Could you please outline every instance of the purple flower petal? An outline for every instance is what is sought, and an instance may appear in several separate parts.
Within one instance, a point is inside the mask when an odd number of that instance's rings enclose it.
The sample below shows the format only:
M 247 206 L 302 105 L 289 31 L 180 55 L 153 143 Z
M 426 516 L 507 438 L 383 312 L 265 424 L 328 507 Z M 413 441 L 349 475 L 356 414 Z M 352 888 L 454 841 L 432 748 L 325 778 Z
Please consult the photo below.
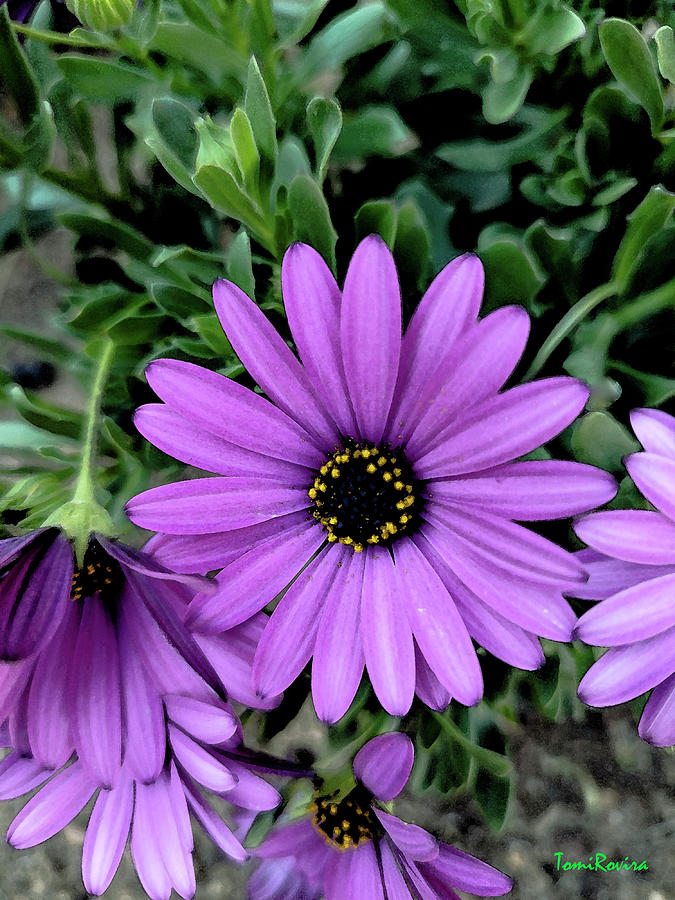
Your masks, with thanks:
M 632 410 L 630 417 L 632 426 L 638 439 L 646 451 L 675 459 L 675 419 L 663 411 L 652 409 L 644 408 Z
M 314 468 L 322 463 L 324 453 L 319 450 L 305 430 L 262 396 L 223 376 L 193 364 L 176 360 L 163 359 L 152 362 L 146 370 L 146 377 L 152 388 L 164 402 L 187 419 L 194 422 L 222 439 L 241 447 L 269 456 Z
M 400 581 L 391 556 L 387 551 L 374 548 L 366 551 L 366 559 L 361 606 L 361 627 L 366 666 L 373 688 L 384 709 L 392 715 L 403 716 L 410 710 L 415 690 L 415 660 L 412 633 L 406 610 L 407 602 L 400 592 Z
M 234 734 L 238 726 L 237 717 L 220 703 L 214 699 L 214 703 L 209 703 L 196 699 L 179 695 L 168 695 L 164 697 L 167 714 L 172 721 L 199 741 L 211 744 L 218 744 L 224 742 Z
M 374 846 L 371 840 L 348 853 L 344 854 L 349 864 L 343 884 L 342 892 L 339 896 L 345 900 L 355 900 L 366 897 L 370 900 L 384 900 L 383 886 Z M 330 899 L 330 895 L 327 891 L 326 900 Z
M 70 700 L 72 729 L 78 756 L 82 764 L 102 786 L 111 787 L 115 783 L 121 763 L 122 739 L 120 664 L 115 629 L 99 598 L 85 599 L 72 665 L 70 680 Z
M 248 855 L 229 827 L 204 800 L 201 794 L 192 783 L 188 782 L 184 785 L 185 794 L 190 808 L 196 818 L 214 843 L 228 856 L 232 859 L 239 861 L 245 860 Z
M 416 864 L 401 854 L 397 852 L 397 856 L 408 881 L 412 888 L 411 892 L 415 896 L 415 900 L 462 900 L 452 890 L 448 888 L 438 892 L 432 890 L 425 878 L 423 878 Z
M 65 611 L 70 592 L 73 569 L 73 554 L 69 543 L 60 537 L 49 544 L 48 539 L 52 534 L 51 528 L 42 539 L 34 542 L 11 567 L 1 582 L 0 601 L 0 658 L 4 660 L 15 660 L 28 657 L 46 645 L 53 636 Z
M 33 756 L 45 767 L 56 769 L 64 765 L 74 751 L 74 743 L 70 725 L 70 708 L 68 700 L 68 687 L 72 662 L 75 658 L 80 613 L 72 602 L 65 614 L 48 650 L 38 656 L 28 694 L 27 726 L 29 742 Z
M 675 566 L 653 566 L 629 562 L 605 556 L 591 549 L 585 549 L 575 554 L 589 573 L 589 581 L 573 590 L 574 596 L 584 599 L 595 600 L 602 600 L 614 594 L 647 580 L 675 573 Z
M 570 553 L 532 531 L 497 516 L 472 509 L 430 504 L 424 516 L 441 530 L 446 530 L 453 540 L 470 547 L 474 555 L 481 559 L 486 568 L 499 570 L 513 577 L 524 579 L 533 583 L 563 588 L 582 583 L 586 580 L 586 574 L 580 562 Z
M 675 456 L 671 459 L 652 453 L 646 452 L 632 454 L 625 459 L 625 465 L 631 477 L 644 496 L 660 511 L 671 520 L 675 520 Z
M 122 686 L 123 690 L 125 730 L 124 737 L 124 765 L 135 778 L 145 783 L 155 780 L 163 768 L 166 751 L 166 729 L 164 711 L 158 690 L 147 672 L 133 643 L 125 640 L 122 633 L 119 642 Z
M 172 570 L 180 572 L 192 571 L 204 574 L 211 571 L 224 568 L 243 554 L 270 537 L 276 536 L 307 520 L 307 512 L 301 511 L 268 520 L 264 522 L 244 528 L 210 534 L 178 535 L 156 534 L 145 546 L 146 553 L 150 554 L 161 564 Z
M 132 860 L 142 886 L 144 890 L 152 900 L 170 900 L 172 882 L 162 858 L 161 846 L 163 823 L 154 812 L 150 787 L 137 782 L 130 845 Z
M 253 851 L 256 857 L 267 859 L 284 858 L 288 856 L 301 856 L 310 851 L 311 847 L 321 840 L 308 819 L 303 818 L 291 823 L 276 827 L 269 833 L 262 844 Z
M 250 374 L 270 399 L 308 432 L 327 450 L 338 439 L 338 433 L 322 402 L 317 399 L 316 393 L 306 373 L 289 348 L 256 304 L 233 283 L 219 279 L 213 286 L 214 305 L 222 326 L 237 356 Z
M 16 662 L 0 662 L 0 722 L 4 722 L 14 711 L 19 700 L 22 696 L 27 682 L 32 673 L 34 665 L 33 658 Z
M 419 826 L 404 822 L 394 816 L 374 807 L 373 811 L 391 839 L 401 852 L 410 859 L 418 861 L 426 861 L 435 859 L 438 855 L 439 849 L 439 842 L 430 834 Z
M 395 857 L 387 841 L 382 841 L 378 843 L 377 848 L 380 854 L 385 887 L 387 894 L 387 900 L 411 900 L 411 895 Z
M 499 569 L 486 570 L 484 560 L 473 552 L 472 544 L 460 540 L 452 532 L 435 527 L 435 522 L 424 525 L 417 543 L 424 550 L 426 539 L 460 580 L 485 603 L 506 618 L 527 631 L 552 640 L 569 641 L 577 620 L 571 608 L 558 591 L 550 587 L 535 584 L 501 573 Z
M 114 540 L 110 540 L 100 536 L 99 542 L 106 552 L 110 555 L 126 569 L 159 581 L 165 581 L 185 585 L 194 591 L 201 590 L 208 590 L 211 584 L 208 579 L 192 574 L 179 574 L 163 566 L 154 558 L 146 552 L 137 550 Z M 162 589 L 158 586 L 158 590 Z
M 78 761 L 56 775 L 26 804 L 10 825 L 7 834 L 7 842 L 16 849 L 26 849 L 47 840 L 66 826 L 85 806 L 99 785 Z
M 589 705 L 600 707 L 618 704 L 634 698 L 652 688 L 670 676 L 675 670 L 675 628 L 671 628 L 664 632 L 641 642 L 610 649 L 590 669 L 581 681 L 578 692 L 581 699 Z
M 448 359 L 458 339 L 476 320 L 483 292 L 484 276 L 481 261 L 474 254 L 466 254 L 449 262 L 433 281 L 424 295 L 410 321 L 401 345 L 400 365 L 387 436 L 390 440 L 397 434 L 401 421 L 407 421 L 421 394 L 437 371 L 441 362 Z
M 52 774 L 52 770 L 44 766 L 34 758 L 13 750 L 0 761 L 0 800 L 14 799 L 42 784 Z
M 276 808 L 281 802 L 281 796 L 275 788 L 262 778 L 252 773 L 247 766 L 234 760 L 227 753 L 223 755 L 228 767 L 238 781 L 227 794 L 227 801 L 242 808 L 258 811 L 267 811 Z
M 615 480 L 610 474 L 592 466 L 569 461 L 538 460 L 511 463 L 484 472 L 478 477 L 453 478 L 432 482 L 427 488 L 435 503 L 474 506 L 492 514 L 522 521 L 534 521 L 561 518 L 577 514 L 602 505 L 612 499 L 618 489 Z
M 184 839 L 186 831 L 190 831 L 189 815 L 186 804 L 180 809 L 172 801 L 172 794 L 168 774 L 166 770 L 158 780 L 148 785 L 136 785 L 136 804 L 147 802 L 148 808 L 147 816 L 155 833 L 156 846 L 159 850 L 167 875 L 177 893 L 184 898 L 192 898 L 195 892 L 195 877 L 192 859 L 192 839 L 187 845 Z
M 269 709 L 277 705 L 281 698 L 273 696 L 263 700 L 255 693 L 252 681 L 252 669 L 254 656 L 268 618 L 264 613 L 260 613 L 245 622 L 219 635 L 195 635 L 196 640 L 213 666 L 226 689 L 230 698 L 252 708 Z
M 114 790 L 101 790 L 94 806 L 85 835 L 82 856 L 82 873 L 86 892 L 100 896 L 108 887 L 118 868 L 127 840 L 131 823 L 134 796 L 133 783 L 130 779 L 124 779 Z
M 407 439 L 407 451 L 410 458 L 414 459 L 423 454 L 440 432 L 460 415 L 466 418 L 468 410 L 496 394 L 510 375 L 522 354 L 529 332 L 529 318 L 523 307 L 509 306 L 496 310 L 467 332 L 451 353 L 451 358 L 445 357 L 434 376 L 419 394 L 417 402 L 411 409 L 410 422 L 400 427 L 397 437 Z
M 414 749 L 411 741 L 405 734 L 394 732 L 380 735 L 368 741 L 355 756 L 353 764 L 354 775 L 379 801 L 388 802 L 394 799 L 404 788 L 410 776 L 414 760 Z
M 359 884 L 354 885 L 350 878 L 351 863 L 353 854 L 350 852 L 337 855 L 333 854 L 333 858 L 330 865 L 326 867 L 323 886 L 324 900 L 356 900 L 360 897 L 369 896 L 363 893 Z M 373 890 L 377 890 L 377 885 L 371 883 L 367 887 Z M 372 900 L 382 900 L 381 896 L 375 893 Z M 362 845 L 362 849 L 369 845 Z
M 424 704 L 432 709 L 440 711 L 448 707 L 452 699 L 450 694 L 440 682 L 427 663 L 418 647 L 416 645 L 416 694 Z
M 539 380 L 512 388 L 473 408 L 467 418 L 450 425 L 436 438 L 432 447 L 415 462 L 418 478 L 439 478 L 487 469 L 502 464 L 537 448 L 560 432 L 579 415 L 588 397 L 588 390 L 582 383 L 566 376 Z
M 598 551 L 631 562 L 653 565 L 675 565 L 675 524 L 658 512 L 632 509 L 604 511 L 585 516 L 574 523 L 574 528 L 580 539 Z
M 191 854 L 194 849 L 194 842 L 188 806 L 181 777 L 180 777 L 175 763 L 172 759 L 169 767 L 168 792 L 172 813 L 176 824 L 179 839 L 183 848 Z
M 473 705 L 481 699 L 483 691 L 482 675 L 471 639 L 451 597 L 437 574 L 418 548 L 410 539 L 404 538 L 396 544 L 394 554 L 402 591 L 408 600 L 407 609 L 416 642 L 430 667 L 443 686 L 464 705 Z
M 217 577 L 218 589 L 215 594 L 200 594 L 193 600 L 186 618 L 186 625 L 193 630 L 204 632 L 219 632 L 241 623 L 260 610 L 280 592 L 306 564 L 324 541 L 324 532 L 310 519 L 260 544 L 226 567 Z
M 352 551 L 346 548 L 326 546 L 289 588 L 273 612 L 262 636 L 256 652 L 253 668 L 253 678 L 256 689 L 262 696 L 271 696 L 285 690 L 298 676 L 311 657 L 315 644 L 320 614 L 339 567 Z
M 224 476 L 252 476 L 278 479 L 290 485 L 302 485 L 308 480 L 306 467 L 248 450 L 224 440 L 192 422 L 164 404 L 146 404 L 135 411 L 134 422 L 139 432 L 149 441 L 165 453 L 189 465 Z
M 54 539 L 57 533 L 55 529 L 40 529 L 19 537 L 8 538 L 0 540 L 0 569 L 3 569 L 19 557 L 19 555 L 35 541 L 39 539 L 49 541 Z
M 655 687 L 644 709 L 639 725 L 638 732 L 641 738 L 654 746 L 663 747 L 669 747 L 675 744 L 675 671 L 667 678 Z
M 651 579 L 622 591 L 607 599 L 584 614 L 576 627 L 575 636 L 589 644 L 600 646 L 611 646 L 636 643 L 675 626 L 675 605 L 672 600 L 675 595 L 675 573 L 664 577 Z
M 389 413 L 397 377 L 401 344 L 401 303 L 397 273 L 391 253 L 382 239 L 372 234 L 360 243 L 351 259 L 344 284 L 341 318 L 341 343 L 345 374 L 361 438 L 378 443 L 382 437 Z
M 352 701 L 358 687 L 364 667 L 364 657 L 360 627 L 360 607 L 366 551 L 359 553 L 353 553 L 344 562 L 337 575 L 320 619 L 312 670 L 312 694 L 316 713 L 321 720 L 330 723 L 336 722 L 345 713 Z
M 484 897 L 500 896 L 509 892 L 513 885 L 512 879 L 486 863 L 449 845 L 441 843 L 438 857 L 432 862 L 421 865 L 420 870 L 425 876 L 429 873 L 439 880 L 459 889 Z
M 324 403 L 342 434 L 356 434 L 356 423 L 347 388 L 340 345 L 340 316 L 341 294 L 332 274 L 319 254 L 307 245 L 297 243 L 291 245 L 284 256 L 282 264 L 282 292 L 289 323 L 298 352 L 312 383 L 320 393 Z
M 126 508 L 129 518 L 140 527 L 163 532 L 185 534 L 202 534 L 246 527 L 308 507 L 311 503 L 305 489 L 287 487 L 268 479 L 234 476 L 226 479 L 218 477 L 198 479 L 160 486 L 141 493 L 130 500 Z
M 225 793 L 235 786 L 236 779 L 229 770 L 223 765 L 210 753 L 173 725 L 169 723 L 168 731 L 173 751 L 178 762 L 195 780 L 217 793 Z

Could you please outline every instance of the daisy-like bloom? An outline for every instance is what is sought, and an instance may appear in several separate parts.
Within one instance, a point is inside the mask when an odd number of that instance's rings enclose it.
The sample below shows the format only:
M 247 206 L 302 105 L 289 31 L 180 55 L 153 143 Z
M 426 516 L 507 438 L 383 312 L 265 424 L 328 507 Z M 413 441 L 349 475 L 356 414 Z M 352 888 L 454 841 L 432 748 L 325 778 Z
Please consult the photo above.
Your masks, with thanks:
M 254 854 L 264 861 L 251 880 L 249 887 L 249 900 L 287 900 L 286 887 L 294 888 L 299 899 L 323 896 L 327 900 L 341 900 L 346 897 L 373 900 L 445 900 L 456 897 L 455 888 L 484 897 L 500 896 L 511 891 L 512 880 L 491 866 L 436 839 L 421 827 L 403 822 L 382 807 L 402 792 L 410 774 L 414 757 L 413 745 L 405 735 L 394 733 L 379 736 L 366 743 L 354 760 L 355 787 L 344 795 L 323 795 L 319 788 L 305 818 L 274 829 Z
M 174 574 L 143 553 L 102 537 L 90 540 L 82 566 L 77 567 L 70 542 L 54 527 L 0 542 L 0 723 L 7 722 L 11 746 L 31 755 L 37 766 L 52 770 L 62 767 L 76 752 L 80 766 L 94 783 L 110 788 L 116 784 L 124 760 L 143 782 L 152 778 L 163 763 L 166 726 L 161 697 L 179 695 L 218 704 L 223 719 L 234 731 L 238 721 L 228 703 L 221 675 L 232 682 L 239 699 L 253 700 L 253 690 L 246 690 L 246 655 L 250 676 L 251 647 L 262 627 L 259 620 L 243 624 L 230 635 L 220 636 L 209 651 L 213 664 L 182 623 L 193 590 L 210 587 L 203 577 Z
M 379 236 L 361 242 L 350 263 L 342 294 L 320 255 L 304 244 L 290 246 L 282 265 L 282 294 L 300 362 L 254 302 L 227 280 L 214 284 L 215 306 L 228 339 L 266 398 L 212 371 L 177 360 L 157 360 L 148 367 L 147 379 L 164 404 L 145 405 L 137 412 L 137 428 L 164 452 L 219 476 L 154 488 L 129 502 L 128 515 L 139 525 L 165 534 L 157 557 L 173 568 L 204 572 L 221 567 L 216 594 L 196 596 L 186 622 L 199 633 L 217 633 L 247 619 L 287 588 L 262 636 L 254 665 L 254 685 L 263 696 L 279 693 L 297 677 L 313 654 L 312 689 L 317 714 L 329 723 L 340 718 L 353 698 L 365 667 L 383 707 L 396 716 L 408 711 L 415 691 L 430 707 L 445 708 L 452 696 L 468 706 L 480 700 L 484 686 L 472 639 L 508 663 L 535 670 L 544 660 L 537 636 L 567 642 L 577 620 L 561 593 L 585 581 L 583 566 L 569 553 L 513 521 L 557 518 L 593 508 L 615 494 L 614 480 L 604 472 L 577 463 L 544 460 L 512 462 L 558 434 L 581 412 L 589 392 L 572 377 L 548 378 L 499 392 L 523 352 L 529 320 L 524 309 L 509 305 L 477 321 L 483 286 L 482 264 L 471 254 L 455 259 L 435 278 L 403 334 L 399 285 L 392 255 Z
M 621 703 L 654 689 L 644 709 L 639 726 L 640 737 L 657 746 L 675 745 L 675 523 L 675 418 L 659 410 L 637 409 L 631 415 L 632 427 L 645 450 L 626 457 L 625 464 L 632 479 L 656 510 L 615 510 L 599 512 L 582 518 L 575 524 L 576 533 L 591 548 L 578 554 L 591 573 L 588 583 L 573 593 L 579 598 L 603 601 L 581 616 L 575 635 L 589 644 L 611 648 L 592 666 L 579 685 L 579 697 L 591 706 L 602 707 Z

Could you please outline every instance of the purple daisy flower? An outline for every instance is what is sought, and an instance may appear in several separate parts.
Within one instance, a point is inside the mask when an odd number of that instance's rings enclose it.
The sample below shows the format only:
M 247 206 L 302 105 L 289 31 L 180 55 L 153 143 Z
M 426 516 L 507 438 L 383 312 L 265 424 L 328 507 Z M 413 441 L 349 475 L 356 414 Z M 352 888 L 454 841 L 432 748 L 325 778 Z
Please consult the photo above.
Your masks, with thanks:
M 255 686 L 263 696 L 279 693 L 295 679 L 313 655 L 312 690 L 318 716 L 329 723 L 340 718 L 353 698 L 365 667 L 384 709 L 397 716 L 408 711 L 415 691 L 428 706 L 444 709 L 452 697 L 469 706 L 480 700 L 484 686 L 472 639 L 511 665 L 534 670 L 544 661 L 537 637 L 569 641 L 576 619 L 562 593 L 586 580 L 582 564 L 569 553 L 513 521 L 563 517 L 595 507 L 613 497 L 616 483 L 605 472 L 573 462 L 513 460 L 554 437 L 581 412 L 589 392 L 572 377 L 548 378 L 499 392 L 522 354 L 528 331 L 528 314 L 519 306 L 504 307 L 477 321 L 484 278 L 479 260 L 470 254 L 454 260 L 434 279 L 402 337 L 400 289 L 392 255 L 379 236 L 361 242 L 350 263 L 342 294 L 320 255 L 304 244 L 290 246 L 282 265 L 282 293 L 300 362 L 253 301 L 227 280 L 214 284 L 215 307 L 234 350 L 269 399 L 209 370 L 178 360 L 155 360 L 146 371 L 149 383 L 163 402 L 138 409 L 137 426 L 147 439 L 174 457 L 220 476 L 159 487 L 139 495 L 128 504 L 129 515 L 138 525 L 164 533 L 158 558 L 179 569 L 186 560 L 192 572 L 220 568 L 217 593 L 195 597 L 186 621 L 197 632 L 217 633 L 249 618 L 287 588 L 260 640 L 254 667 Z
M 626 457 L 625 463 L 631 478 L 656 510 L 610 510 L 586 516 L 575 523 L 576 534 L 591 548 L 577 554 L 591 573 L 588 583 L 573 593 L 580 598 L 604 601 L 581 616 L 575 635 L 590 644 L 610 648 L 591 668 L 580 683 L 579 696 L 589 705 L 600 707 L 621 703 L 654 689 L 641 717 L 638 732 L 643 739 L 657 746 L 675 745 L 675 607 L 673 603 L 675 588 L 675 418 L 659 410 L 637 409 L 631 415 L 631 424 L 645 450 Z
M 289 886 L 297 892 L 294 896 L 311 900 L 322 895 L 328 900 L 367 897 L 371 900 L 433 900 L 437 898 L 458 898 L 453 889 L 465 890 L 480 896 L 500 896 L 512 890 L 512 880 L 491 866 L 436 839 L 421 827 L 403 822 L 382 808 L 401 792 L 410 776 L 414 757 L 413 745 L 404 734 L 392 733 L 378 736 L 367 743 L 354 758 L 355 787 L 345 795 L 322 795 L 319 788 L 308 811 L 310 816 L 274 829 L 254 854 L 264 861 L 249 884 L 249 900 L 285 900 L 290 895 L 282 892 Z
M 157 563 L 148 555 L 102 537 L 90 540 L 82 566 L 76 567 L 70 542 L 56 529 L 46 529 L 0 542 L 0 723 L 7 722 L 11 747 L 30 756 L 38 767 L 56 771 L 76 753 L 79 767 L 93 783 L 110 788 L 117 783 L 124 760 L 126 771 L 143 782 L 155 779 L 164 764 L 165 728 L 164 707 L 184 695 L 186 703 L 207 703 L 218 710 L 222 727 L 234 733 L 239 723 L 227 700 L 222 678 L 233 681 L 235 694 L 249 701 L 254 692 L 245 689 L 247 656 L 249 678 L 254 643 L 261 631 L 261 622 L 243 623 L 238 629 L 213 641 L 212 663 L 182 623 L 193 590 L 210 586 L 201 576 L 176 575 Z

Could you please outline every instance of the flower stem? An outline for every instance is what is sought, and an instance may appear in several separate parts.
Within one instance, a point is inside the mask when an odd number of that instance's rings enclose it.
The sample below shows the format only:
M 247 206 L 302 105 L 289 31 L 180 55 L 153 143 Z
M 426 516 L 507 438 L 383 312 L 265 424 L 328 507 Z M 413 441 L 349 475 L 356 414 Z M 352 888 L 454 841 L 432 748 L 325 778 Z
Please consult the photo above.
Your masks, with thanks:
M 97 445 L 97 435 L 100 418 L 100 410 L 105 386 L 111 367 L 115 346 L 107 336 L 99 359 L 86 417 L 83 438 L 83 447 L 80 468 L 72 499 L 64 504 L 52 513 L 43 524 L 45 527 L 58 526 L 73 541 L 77 564 L 82 566 L 86 549 L 92 532 L 108 535 L 115 535 L 115 529 L 109 514 L 95 499 L 95 480 L 94 476 Z

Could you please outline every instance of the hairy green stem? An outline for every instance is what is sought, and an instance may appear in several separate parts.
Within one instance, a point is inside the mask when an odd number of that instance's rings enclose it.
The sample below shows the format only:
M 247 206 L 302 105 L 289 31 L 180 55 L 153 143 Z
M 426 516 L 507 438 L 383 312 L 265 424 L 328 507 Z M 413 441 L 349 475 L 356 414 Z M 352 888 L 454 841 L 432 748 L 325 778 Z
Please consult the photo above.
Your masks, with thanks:
M 95 457 L 97 446 L 95 436 L 100 417 L 100 411 L 104 389 L 111 368 L 115 347 L 111 339 L 105 338 L 106 342 L 102 351 L 90 399 L 85 426 L 84 442 L 80 470 L 73 499 L 80 502 L 94 502 L 94 479 L 93 474 Z

